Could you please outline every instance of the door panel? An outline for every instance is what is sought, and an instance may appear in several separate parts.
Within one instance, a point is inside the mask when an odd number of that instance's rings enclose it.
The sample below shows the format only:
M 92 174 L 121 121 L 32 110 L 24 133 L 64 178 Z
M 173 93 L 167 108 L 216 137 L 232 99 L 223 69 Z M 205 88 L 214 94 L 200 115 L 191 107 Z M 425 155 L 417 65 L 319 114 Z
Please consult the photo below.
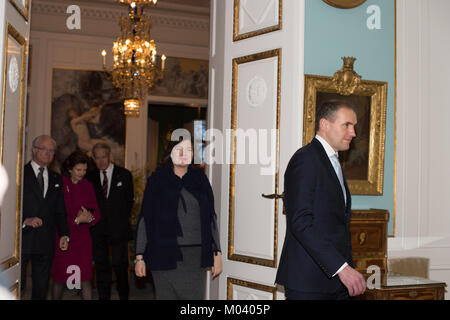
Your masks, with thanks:
M 233 136 L 230 153 L 232 157 L 232 163 L 230 167 L 229 219 L 230 243 L 228 253 L 228 259 L 233 260 L 275 267 L 277 252 L 277 238 L 278 200 L 270 202 L 261 196 L 261 190 L 271 193 L 278 193 L 278 168 L 280 98 L 279 94 L 281 65 L 281 51 L 280 49 L 233 59 L 233 100 L 231 118 Z M 259 222 L 255 229 L 255 221 Z
M 0 134 L 0 162 L 4 167 L 7 173 L 9 182 L 1 208 L 0 219 L 0 268 L 1 276 L 5 286 L 18 299 L 20 295 L 20 267 L 21 231 L 21 219 L 23 154 L 25 127 L 25 111 L 27 87 L 27 75 L 29 28 L 29 14 L 32 2 L 28 0 L 23 1 L 13 0 L 11 1 L 2 1 L 0 5 L 0 22 L 3 38 L 0 42 L 2 57 L 2 63 L 0 64 L 2 89 L 2 98 Z
M 229 299 L 277 299 L 285 297 L 281 288 L 277 288 L 274 282 L 285 233 L 285 218 L 280 197 L 283 191 L 284 171 L 291 156 L 301 145 L 302 131 L 304 11 L 304 0 L 211 0 L 211 39 L 208 129 L 214 129 L 225 137 L 215 155 L 225 155 L 223 162 L 210 164 L 207 170 L 214 191 L 216 211 L 219 217 L 223 264 L 223 274 L 209 284 L 210 298 Z

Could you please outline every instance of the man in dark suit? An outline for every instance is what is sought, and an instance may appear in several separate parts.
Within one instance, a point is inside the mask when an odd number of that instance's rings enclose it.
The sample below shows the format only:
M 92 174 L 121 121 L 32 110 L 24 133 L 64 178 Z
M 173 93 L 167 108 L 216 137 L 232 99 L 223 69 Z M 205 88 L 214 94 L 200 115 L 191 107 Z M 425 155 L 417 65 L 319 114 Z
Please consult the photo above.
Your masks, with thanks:
M 113 164 L 111 161 L 111 149 L 106 143 L 98 143 L 93 147 L 92 152 L 97 168 L 86 177 L 93 183 L 99 208 L 103 219 L 95 226 L 91 229 L 91 233 L 93 242 L 93 257 L 95 262 L 97 286 L 100 300 L 110 300 L 111 295 L 112 275 L 112 267 L 116 272 L 118 294 L 121 300 L 127 300 L 129 294 L 128 271 L 128 242 L 131 238 L 131 230 L 129 220 L 134 200 L 134 194 L 132 176 L 130 172 L 126 169 Z M 110 259 L 109 248 L 111 248 L 111 264 Z
M 356 112 L 349 105 L 338 101 L 329 101 L 322 104 L 316 114 L 316 136 L 309 144 L 300 149 L 292 156 L 285 173 L 285 202 L 287 218 L 287 226 L 286 235 L 275 283 L 285 286 L 285 297 L 290 300 L 306 299 L 319 300 L 343 300 L 364 293 L 366 286 L 363 276 L 352 267 L 350 224 L 351 197 L 338 160 L 338 151 L 348 150 L 355 135 L 354 127 L 357 122 Z
M 34 139 L 32 146 L 32 160 L 24 167 L 22 244 L 21 263 L 22 289 L 26 288 L 26 272 L 28 263 L 32 261 L 32 300 L 46 300 L 48 285 L 55 246 L 55 224 L 59 235 L 59 248 L 64 251 L 68 249 L 69 235 L 69 228 L 67 223 L 66 212 L 62 188 L 63 186 L 61 176 L 46 167 L 53 161 L 56 143 L 49 135 L 41 135 Z

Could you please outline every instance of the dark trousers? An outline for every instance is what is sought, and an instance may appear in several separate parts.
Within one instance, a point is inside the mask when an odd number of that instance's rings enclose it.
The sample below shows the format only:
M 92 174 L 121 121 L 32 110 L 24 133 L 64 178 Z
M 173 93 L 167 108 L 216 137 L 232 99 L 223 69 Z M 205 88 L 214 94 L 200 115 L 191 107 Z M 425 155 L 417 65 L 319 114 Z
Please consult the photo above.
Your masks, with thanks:
M 343 287 L 338 291 L 334 293 L 322 293 L 306 292 L 298 291 L 286 288 L 285 287 L 285 292 L 286 300 L 350 300 L 347 288 Z
M 21 288 L 22 290 L 26 288 L 27 268 L 29 262 L 31 261 L 32 265 L 32 300 L 45 300 L 47 297 L 48 287 L 51 270 L 53 255 L 51 254 L 22 254 L 21 269 Z
M 117 289 L 121 300 L 127 300 L 129 295 L 128 268 L 128 241 L 115 242 L 111 242 L 107 236 L 95 236 L 93 239 L 93 257 L 95 265 L 96 278 L 99 300 L 110 300 L 111 296 L 112 276 L 112 269 L 114 269 L 117 280 Z M 109 252 L 111 247 L 111 261 Z

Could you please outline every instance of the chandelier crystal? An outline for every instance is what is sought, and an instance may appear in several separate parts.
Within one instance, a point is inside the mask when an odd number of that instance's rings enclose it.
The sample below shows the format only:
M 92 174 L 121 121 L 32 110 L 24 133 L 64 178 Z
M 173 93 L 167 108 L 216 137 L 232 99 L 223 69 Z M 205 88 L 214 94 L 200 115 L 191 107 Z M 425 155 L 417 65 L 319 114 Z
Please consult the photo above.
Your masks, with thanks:
M 155 42 L 150 38 L 151 24 L 151 19 L 144 14 L 144 7 L 150 4 L 156 5 L 157 0 L 117 0 L 118 2 L 128 4 L 129 8 L 128 16 L 122 16 L 119 21 L 121 32 L 120 36 L 113 44 L 113 60 L 114 58 L 113 70 L 110 72 L 112 81 L 114 86 L 120 89 L 124 100 L 125 115 L 139 117 L 140 104 L 146 100 L 148 90 L 154 86 L 156 82 L 163 77 L 166 56 L 162 55 L 161 60 L 161 70 L 156 66 L 156 56 L 157 52 Z M 103 66 L 106 72 L 106 51 L 102 50 L 103 62 Z

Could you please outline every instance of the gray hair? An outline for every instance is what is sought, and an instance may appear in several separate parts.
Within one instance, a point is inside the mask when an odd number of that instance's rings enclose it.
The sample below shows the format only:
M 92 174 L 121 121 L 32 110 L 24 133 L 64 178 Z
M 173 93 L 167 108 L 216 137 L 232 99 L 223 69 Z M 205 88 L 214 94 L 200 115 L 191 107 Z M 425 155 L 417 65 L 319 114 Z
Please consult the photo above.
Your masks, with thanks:
M 99 149 L 103 149 L 107 151 L 108 157 L 111 153 L 111 148 L 108 144 L 103 142 L 99 142 L 94 145 L 92 149 L 92 154 L 95 158 L 95 150 Z
M 41 141 L 44 140 L 49 139 L 54 145 L 56 149 L 56 142 L 51 136 L 44 134 L 42 135 L 40 135 L 34 138 L 32 142 L 32 147 L 36 148 L 39 147 Z

